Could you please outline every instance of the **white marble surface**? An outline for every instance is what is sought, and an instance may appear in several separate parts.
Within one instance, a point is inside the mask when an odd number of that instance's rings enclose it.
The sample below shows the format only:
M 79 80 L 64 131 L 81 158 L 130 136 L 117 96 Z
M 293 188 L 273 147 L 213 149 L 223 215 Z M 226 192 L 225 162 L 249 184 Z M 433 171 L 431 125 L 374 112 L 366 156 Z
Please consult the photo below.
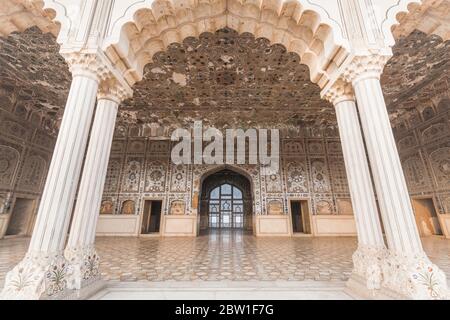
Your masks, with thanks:
M 92 300 L 151 300 L 155 299 L 162 300 L 268 300 L 284 300 L 288 299 L 301 300 L 324 300 L 331 299 L 348 300 L 353 298 L 344 293 L 345 282 L 289 281 L 250 281 L 246 282 L 226 281 L 214 282 L 196 281 L 188 282 L 166 281 L 164 282 L 138 282 L 131 283 L 127 282 L 115 283 L 111 282 L 107 284 L 106 288 L 102 290 L 90 298 Z

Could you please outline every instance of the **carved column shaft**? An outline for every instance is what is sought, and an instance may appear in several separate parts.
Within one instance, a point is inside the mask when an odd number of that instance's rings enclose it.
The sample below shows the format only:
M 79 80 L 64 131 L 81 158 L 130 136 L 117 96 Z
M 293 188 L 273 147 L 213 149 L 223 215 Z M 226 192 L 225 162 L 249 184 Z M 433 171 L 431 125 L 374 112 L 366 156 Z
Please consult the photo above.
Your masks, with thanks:
M 99 82 L 99 78 L 96 72 L 87 65 L 75 62 L 71 66 L 73 78 L 68 98 L 48 174 L 29 248 L 25 258 L 7 274 L 5 284 L 1 297 L 8 299 L 38 299 L 44 296 L 56 296 L 66 289 L 67 281 L 68 265 L 63 255 L 64 247 L 83 160 L 94 108 Z
M 340 82 L 328 91 L 325 97 L 333 103 L 335 107 L 345 165 L 354 213 L 358 237 L 358 248 L 353 256 L 354 268 L 354 272 L 365 280 L 367 288 L 376 289 L 380 288 L 382 279 L 381 272 L 381 261 L 385 253 L 385 246 L 373 188 L 367 159 L 356 107 L 355 98 L 351 87 L 348 83 Z
M 353 100 L 345 100 L 337 103 L 335 106 L 341 141 L 352 200 L 358 231 L 358 242 L 364 245 L 373 246 L 384 247 L 384 242 L 375 199 L 368 163 L 365 151 L 355 103 Z
M 368 78 L 354 82 L 355 89 L 363 127 L 367 143 L 367 147 L 371 163 L 374 180 L 385 227 L 388 244 L 390 249 L 401 252 L 422 252 L 422 245 L 419 236 L 404 175 L 383 96 L 379 79 L 375 78 Z
M 383 287 L 403 297 L 418 299 L 441 298 L 447 297 L 448 293 L 445 273 L 430 261 L 423 250 L 399 156 L 391 126 L 380 82 L 380 76 L 384 66 L 389 57 L 385 56 L 375 55 L 356 57 L 344 74 L 345 78 L 353 84 L 358 105 L 362 125 L 381 213 L 386 233 L 388 245 L 388 252 L 386 257 L 383 261 Z
M 79 189 L 77 202 L 65 255 L 71 266 L 72 272 L 69 280 L 68 287 L 74 289 L 80 289 L 83 283 L 95 280 L 99 274 L 98 266 L 99 258 L 94 248 L 96 226 L 100 209 L 113 137 L 119 103 L 129 94 L 116 81 L 109 79 L 111 81 L 103 81 L 99 90 L 97 108 L 92 128 L 82 176 Z
M 98 86 L 98 80 L 94 74 L 80 74 L 73 77 L 69 95 L 54 151 L 39 209 L 28 252 L 61 252 L 64 248 L 68 226 L 78 183 L 84 154 L 86 146 L 94 108 Z

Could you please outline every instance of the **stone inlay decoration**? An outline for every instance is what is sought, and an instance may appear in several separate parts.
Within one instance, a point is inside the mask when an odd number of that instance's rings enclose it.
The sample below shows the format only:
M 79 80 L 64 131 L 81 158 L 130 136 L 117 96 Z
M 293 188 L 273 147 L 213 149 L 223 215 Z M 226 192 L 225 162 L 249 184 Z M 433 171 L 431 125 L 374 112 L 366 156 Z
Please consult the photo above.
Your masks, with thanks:
M 25 120 L 33 113 L 37 113 L 45 128 L 51 132 L 56 133 L 59 121 L 67 98 L 70 85 L 71 77 L 68 67 L 64 60 L 59 54 L 59 47 L 53 34 L 49 33 L 42 33 L 36 26 L 21 33 L 13 33 L 6 38 L 0 37 L 0 106 L 9 110 L 16 109 Z
M 308 124 L 318 124 L 335 123 L 334 110 L 329 103 L 321 100 L 319 87 L 310 81 L 308 68 L 300 63 L 300 58 L 297 54 L 287 52 L 286 48 L 278 44 L 271 44 L 267 38 L 256 38 L 248 33 L 239 34 L 232 29 L 226 28 L 213 33 L 202 33 L 199 38 L 188 37 L 181 43 L 172 43 L 166 51 L 155 53 L 152 62 L 145 67 L 144 79 L 134 86 L 134 96 L 121 105 L 123 117 L 132 122 L 157 122 L 166 126 L 186 125 L 190 126 L 193 119 L 201 119 L 209 124 L 220 127 L 298 126 Z
M 444 41 L 439 36 L 426 34 L 416 30 L 409 35 L 397 40 L 397 44 L 393 48 L 394 56 L 388 62 L 382 75 L 382 82 L 383 90 L 391 119 L 395 125 L 401 120 L 409 120 L 417 110 L 422 113 L 436 97 L 443 94 L 448 94 L 448 75 L 450 71 L 450 41 Z

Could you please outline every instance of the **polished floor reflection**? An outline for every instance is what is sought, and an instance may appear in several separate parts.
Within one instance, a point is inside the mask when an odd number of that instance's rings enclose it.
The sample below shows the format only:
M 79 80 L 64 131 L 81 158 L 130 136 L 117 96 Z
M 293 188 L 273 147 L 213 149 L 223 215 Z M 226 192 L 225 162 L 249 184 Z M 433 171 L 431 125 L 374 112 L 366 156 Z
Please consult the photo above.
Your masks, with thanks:
M 166 238 L 152 237 L 142 238 L 120 237 L 97 237 L 97 248 L 101 258 L 101 269 L 103 278 L 107 280 L 132 282 L 139 281 L 270 281 L 278 280 L 287 281 L 345 281 L 349 277 L 352 267 L 351 256 L 356 247 L 356 238 L 347 237 L 337 238 L 257 238 L 245 232 L 229 230 L 204 234 L 196 238 Z M 21 260 L 25 253 L 29 241 L 28 237 L 0 240 L 0 284 L 3 282 L 6 272 Z M 424 247 L 431 259 L 441 267 L 450 279 L 450 241 L 437 237 L 423 238 Z

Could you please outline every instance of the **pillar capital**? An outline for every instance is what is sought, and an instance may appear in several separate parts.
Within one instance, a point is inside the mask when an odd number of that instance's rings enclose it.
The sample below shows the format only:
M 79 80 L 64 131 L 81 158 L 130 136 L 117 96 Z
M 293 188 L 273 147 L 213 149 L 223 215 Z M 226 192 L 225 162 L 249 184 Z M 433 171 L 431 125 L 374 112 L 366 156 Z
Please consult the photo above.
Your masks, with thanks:
M 391 57 L 391 55 L 381 54 L 368 54 L 370 55 L 359 56 L 355 56 L 348 65 L 347 65 L 342 74 L 343 79 L 348 82 L 354 84 L 361 80 L 372 78 L 379 79 L 387 62 Z
M 118 104 L 132 96 L 132 91 L 127 88 L 120 83 L 114 76 L 110 75 L 110 76 L 106 78 L 100 83 L 97 96 L 97 100 L 110 100 L 115 102 Z
M 97 54 L 93 53 L 69 52 L 71 53 L 62 53 L 63 56 L 68 64 L 73 77 L 78 76 L 85 76 L 93 79 L 99 82 L 107 77 L 109 73 L 108 67 L 103 63 Z
M 115 101 L 119 103 L 127 98 L 131 97 L 133 92 L 131 87 L 121 75 L 119 71 L 115 69 L 104 54 L 98 51 L 90 52 L 76 51 L 60 52 L 68 64 L 73 77 L 78 76 L 83 76 L 91 78 L 99 83 L 98 94 L 98 98 L 101 99 L 101 98 Z
M 340 79 L 334 83 L 332 87 L 328 88 L 326 91 L 322 92 L 322 98 L 330 102 L 335 106 L 341 102 L 346 101 L 355 101 L 355 97 L 353 89 L 352 84 L 342 79 Z

